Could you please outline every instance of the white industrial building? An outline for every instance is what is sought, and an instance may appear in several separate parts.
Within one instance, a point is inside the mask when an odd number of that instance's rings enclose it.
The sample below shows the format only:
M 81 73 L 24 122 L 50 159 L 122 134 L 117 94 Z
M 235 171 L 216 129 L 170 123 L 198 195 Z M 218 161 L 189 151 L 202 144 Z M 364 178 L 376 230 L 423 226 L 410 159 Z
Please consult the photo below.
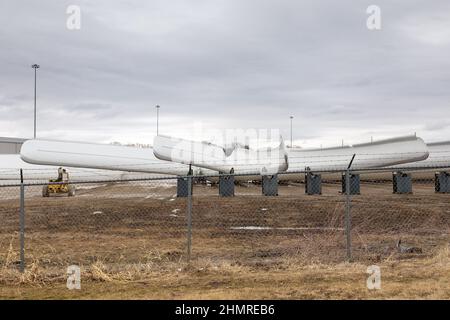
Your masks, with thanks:
M 0 137 L 0 154 L 19 154 L 22 145 L 27 139 L 20 138 Z

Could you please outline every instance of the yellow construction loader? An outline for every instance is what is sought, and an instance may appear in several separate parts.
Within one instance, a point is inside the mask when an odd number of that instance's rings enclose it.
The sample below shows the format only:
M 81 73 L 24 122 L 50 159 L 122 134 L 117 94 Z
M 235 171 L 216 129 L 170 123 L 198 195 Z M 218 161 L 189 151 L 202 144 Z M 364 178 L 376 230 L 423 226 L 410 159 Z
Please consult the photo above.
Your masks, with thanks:
M 58 178 L 49 180 L 48 184 L 43 186 L 42 193 L 43 197 L 48 197 L 51 195 L 66 194 L 70 197 L 75 195 L 75 186 L 70 184 L 69 183 L 69 175 L 67 171 L 61 167 L 58 170 Z

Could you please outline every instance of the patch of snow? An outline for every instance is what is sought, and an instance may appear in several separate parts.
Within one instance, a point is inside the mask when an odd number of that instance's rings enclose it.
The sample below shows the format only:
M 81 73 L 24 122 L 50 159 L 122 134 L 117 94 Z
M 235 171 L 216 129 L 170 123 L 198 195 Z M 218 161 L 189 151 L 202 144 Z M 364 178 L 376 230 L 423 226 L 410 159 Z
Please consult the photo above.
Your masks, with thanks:
M 85 185 L 81 185 L 79 184 L 75 187 L 78 189 L 84 190 L 88 190 L 98 188 L 107 186 L 107 184 L 97 185 L 91 185 L 93 186 Z
M 265 227 L 251 226 L 244 226 L 242 227 L 232 227 L 229 229 L 238 230 L 269 230 L 273 228 L 269 227 Z
M 344 228 L 324 227 L 283 227 L 275 228 L 271 227 L 251 226 L 244 226 L 240 227 L 232 227 L 229 229 L 238 230 L 288 230 L 329 230 L 342 231 L 345 229 Z

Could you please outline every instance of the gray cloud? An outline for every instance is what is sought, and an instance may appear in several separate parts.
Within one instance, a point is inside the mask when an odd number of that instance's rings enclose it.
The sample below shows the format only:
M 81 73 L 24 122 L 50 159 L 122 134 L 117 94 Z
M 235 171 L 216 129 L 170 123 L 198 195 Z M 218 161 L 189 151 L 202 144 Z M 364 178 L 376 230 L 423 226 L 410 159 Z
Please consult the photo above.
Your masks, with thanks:
M 155 133 L 155 104 L 161 105 L 161 126 L 164 133 L 185 137 L 192 129 L 192 123 L 202 120 L 204 128 L 279 128 L 288 138 L 289 116 L 295 115 L 294 139 L 306 145 L 337 144 L 342 139 L 353 142 L 416 132 L 428 140 L 444 140 L 450 138 L 450 127 L 433 125 L 447 116 L 450 105 L 450 62 L 447 58 L 450 54 L 450 4 L 444 0 L 427 4 L 422 1 L 377 1 L 382 11 L 382 31 L 369 31 L 366 27 L 366 7 L 373 3 L 349 1 L 281 1 L 269 0 L 239 1 L 235 0 L 155 1 L 20 1 L 5 0 L 0 6 L 0 59 L 2 67 L 0 75 L 0 135 L 30 136 L 32 132 L 33 82 L 31 63 L 40 63 L 38 74 L 39 135 L 76 140 L 136 142 L 148 143 Z M 66 7 L 71 4 L 80 5 L 82 13 L 81 31 L 66 30 Z

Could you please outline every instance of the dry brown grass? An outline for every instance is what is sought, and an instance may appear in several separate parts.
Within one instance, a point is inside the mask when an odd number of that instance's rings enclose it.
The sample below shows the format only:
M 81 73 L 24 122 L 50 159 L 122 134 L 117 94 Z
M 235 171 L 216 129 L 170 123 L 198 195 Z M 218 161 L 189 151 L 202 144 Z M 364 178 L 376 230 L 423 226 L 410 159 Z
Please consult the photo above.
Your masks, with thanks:
M 57 272 L 49 272 L 37 264 L 30 264 L 24 274 L 11 269 L 6 272 L 3 268 L 0 280 L 0 297 L 10 299 L 47 299 L 51 298 L 102 299 L 325 299 L 450 299 L 450 249 L 445 245 L 428 258 L 415 258 L 402 261 L 383 261 L 379 263 L 382 273 L 382 290 L 370 290 L 366 289 L 367 265 L 359 263 L 317 264 L 312 263 L 308 265 L 298 264 L 295 257 L 291 257 L 281 264 L 252 267 L 226 261 L 215 261 L 208 259 L 197 260 L 188 266 L 184 263 L 173 262 L 163 270 L 151 264 L 126 265 L 118 272 L 100 260 L 88 266 L 82 266 L 82 290 L 71 290 L 65 289 L 66 277 L 62 269 Z

